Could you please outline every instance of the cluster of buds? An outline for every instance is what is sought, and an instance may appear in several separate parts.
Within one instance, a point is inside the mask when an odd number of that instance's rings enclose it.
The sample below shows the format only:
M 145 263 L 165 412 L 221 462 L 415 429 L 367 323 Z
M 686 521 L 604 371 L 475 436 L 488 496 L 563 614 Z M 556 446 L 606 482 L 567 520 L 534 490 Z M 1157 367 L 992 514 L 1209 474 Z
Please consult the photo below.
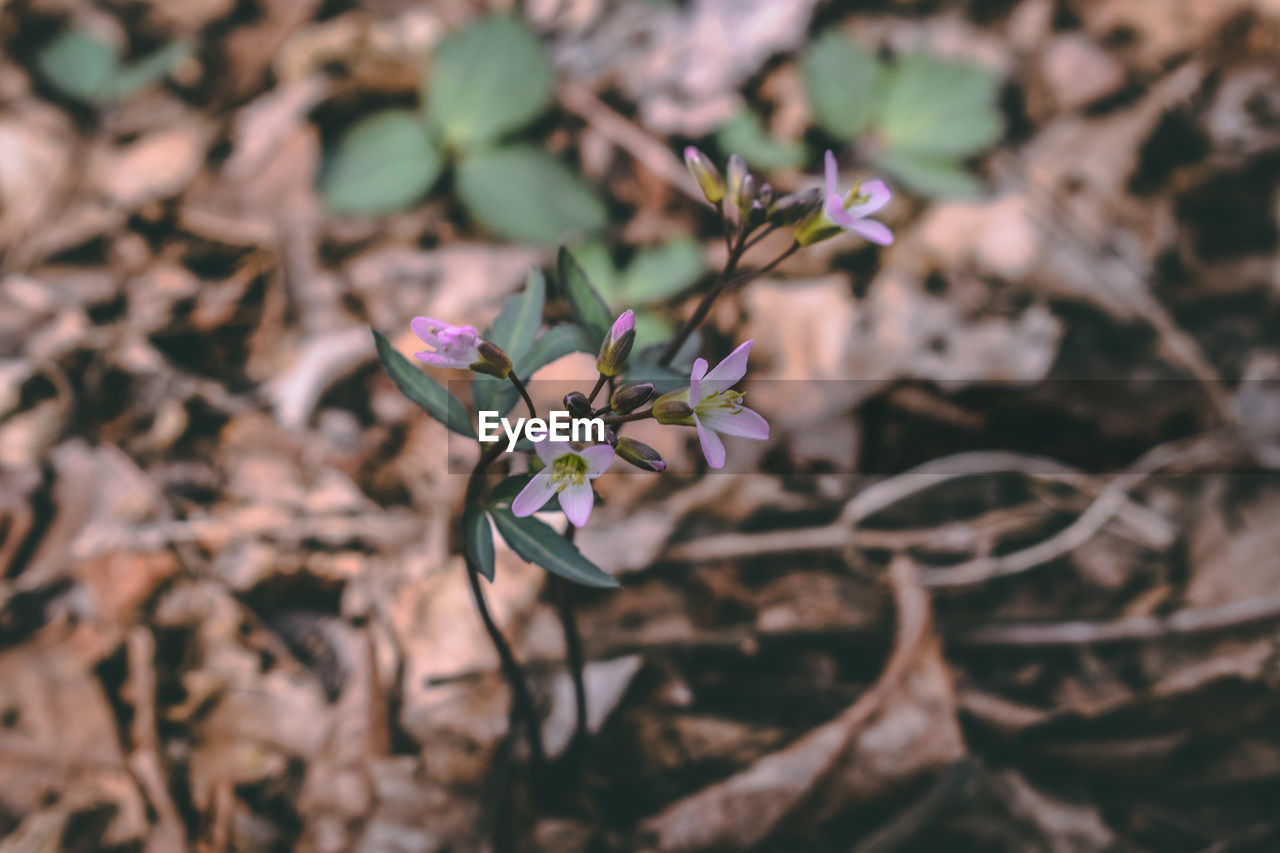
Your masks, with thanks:
M 624 372 L 635 339 L 634 314 L 628 310 L 616 319 L 601 344 L 597 361 L 599 379 L 591 394 L 573 390 L 563 398 L 564 409 L 577 418 L 599 418 L 607 424 L 602 441 L 583 443 L 545 439 L 534 443 L 536 457 L 542 466 L 511 503 L 511 512 L 519 518 L 539 511 L 554 496 L 572 525 L 585 525 L 595 501 L 591 481 L 605 473 L 616 458 L 648 472 L 663 472 L 667 464 L 653 447 L 619 433 L 626 423 L 651 418 L 662 424 L 695 427 L 708 466 L 718 469 L 725 465 L 726 453 L 721 434 L 765 441 L 770 428 L 761 415 L 743 405 L 743 393 L 732 389 L 745 375 L 752 341 L 746 341 L 710 371 L 706 359 L 698 358 L 692 367 L 688 387 L 656 397 L 653 383 L 640 381 L 618 383 L 613 380 Z M 456 326 L 420 316 L 412 321 L 412 329 L 430 348 L 416 354 L 419 359 L 434 366 L 464 368 L 485 374 L 512 377 L 510 359 L 497 346 L 480 338 L 471 326 Z M 595 398 L 608 382 L 612 390 L 603 406 L 593 409 Z
M 733 210 L 736 214 L 737 230 L 741 236 L 765 224 L 771 229 L 791 229 L 798 246 L 808 246 L 847 231 L 879 245 L 890 245 L 893 241 L 892 232 L 883 223 L 868 218 L 888 204 L 892 194 L 881 180 L 861 181 L 844 193 L 838 186 L 838 170 L 834 153 L 828 149 L 824 159 L 824 186 L 776 197 L 769 183 L 757 184 L 742 158 L 735 154 L 729 158 L 724 179 L 708 155 L 690 145 L 683 153 L 686 165 L 707 200 L 723 214 Z

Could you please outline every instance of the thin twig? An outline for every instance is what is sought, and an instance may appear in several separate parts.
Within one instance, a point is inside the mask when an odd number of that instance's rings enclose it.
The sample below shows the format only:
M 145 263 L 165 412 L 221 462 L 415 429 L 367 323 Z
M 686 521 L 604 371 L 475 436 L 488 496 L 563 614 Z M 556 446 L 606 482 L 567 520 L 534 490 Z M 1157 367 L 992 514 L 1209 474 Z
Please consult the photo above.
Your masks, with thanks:
M 1253 598 L 1213 607 L 1183 609 L 1168 616 L 1151 616 L 1133 617 L 1107 622 L 1076 621 L 995 625 L 989 625 L 947 637 L 949 643 L 967 646 L 1022 647 L 1078 646 L 1106 643 L 1141 641 L 1202 634 L 1252 626 L 1280 619 L 1280 594 Z
M 149 628 L 139 626 L 132 629 L 127 638 L 126 649 L 133 716 L 130 728 L 133 745 L 129 765 L 156 814 L 157 824 L 153 832 L 151 849 L 168 853 L 179 853 L 185 846 L 186 828 L 170 794 L 161 761 L 155 714 L 156 680 L 154 664 L 155 643 Z

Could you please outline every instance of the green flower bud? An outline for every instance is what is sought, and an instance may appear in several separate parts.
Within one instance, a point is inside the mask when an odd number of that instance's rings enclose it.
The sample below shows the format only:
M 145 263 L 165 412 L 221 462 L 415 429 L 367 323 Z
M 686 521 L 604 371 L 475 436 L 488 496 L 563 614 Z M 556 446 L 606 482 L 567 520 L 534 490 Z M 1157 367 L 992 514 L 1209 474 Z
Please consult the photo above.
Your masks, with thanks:
M 585 394 L 577 391 L 573 391 L 565 395 L 563 402 L 566 411 L 575 417 L 582 418 L 590 417 L 592 409 L 589 401 Z
M 470 369 L 476 372 L 487 374 L 500 379 L 507 379 L 512 368 L 512 362 L 509 356 L 499 347 L 487 341 L 481 341 L 476 345 L 480 360 L 470 364 Z
M 807 247 L 840 234 L 842 229 L 828 218 L 823 210 L 819 209 L 797 225 L 793 233 L 795 241 L 802 247 Z
M 653 405 L 654 416 L 661 424 L 694 426 L 694 410 L 689 404 L 689 388 L 670 392 L 659 397 Z
M 658 452 L 648 445 L 628 437 L 618 437 L 615 447 L 615 451 L 618 457 L 638 468 L 648 471 L 661 472 L 665 470 L 666 464 Z
M 808 191 L 790 194 L 780 197 L 769 206 L 767 214 L 769 223 L 779 227 L 788 227 L 796 225 L 821 209 L 823 198 L 822 188 L 814 188 Z
M 684 152 L 685 163 L 690 172 L 697 182 L 706 199 L 713 204 L 719 203 L 725 196 L 725 186 L 717 169 L 708 157 L 694 146 L 687 146 Z
M 610 398 L 610 406 L 617 414 L 628 414 L 652 398 L 655 386 L 651 383 L 644 383 L 631 383 L 618 387 Z
M 630 309 L 617 318 L 602 344 L 597 361 L 597 369 L 602 375 L 610 377 L 615 376 L 621 372 L 631 351 L 635 338 L 635 327 L 634 314 Z
M 747 179 L 751 177 L 744 160 L 738 154 L 732 154 L 729 159 L 727 167 L 726 194 L 729 201 L 741 209 L 742 205 L 741 200 Z M 754 191 L 754 180 L 750 189 Z

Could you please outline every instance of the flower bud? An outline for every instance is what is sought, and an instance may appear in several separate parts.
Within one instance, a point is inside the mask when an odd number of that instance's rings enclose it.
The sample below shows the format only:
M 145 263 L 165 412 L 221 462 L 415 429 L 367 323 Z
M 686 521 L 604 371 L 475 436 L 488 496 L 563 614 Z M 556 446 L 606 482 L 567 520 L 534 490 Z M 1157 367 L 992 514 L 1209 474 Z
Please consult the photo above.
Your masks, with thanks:
M 638 468 L 648 471 L 661 472 L 667 467 L 665 462 L 657 451 L 645 444 L 629 437 L 618 437 L 615 447 L 615 451 L 618 457 Z
M 770 205 L 768 212 L 768 222 L 778 227 L 789 227 L 801 222 L 820 210 L 823 200 L 823 192 L 821 188 L 814 188 L 807 191 L 789 194 L 779 198 Z
M 751 179 L 751 190 L 754 191 L 754 181 L 751 177 L 744 160 L 738 154 L 732 154 L 729 159 L 727 167 L 726 192 L 728 200 L 741 209 L 742 205 L 741 201 L 747 180 Z
M 621 386 L 615 390 L 610 399 L 610 406 L 617 414 L 628 414 L 652 398 L 655 386 L 651 383 L 645 382 L 643 383 L 632 383 Z
M 502 379 L 507 379 L 513 366 L 510 358 L 502 349 L 488 341 L 481 340 L 477 345 L 477 349 L 480 359 L 469 366 L 471 370 L 493 376 Z
M 565 408 L 573 417 L 582 418 L 587 418 L 591 416 L 592 409 L 589 401 L 585 394 L 577 391 L 573 391 L 565 395 L 563 402 Z
M 635 325 L 634 314 L 630 309 L 617 318 L 602 344 L 597 361 L 597 369 L 602 375 L 610 377 L 615 376 L 622 371 L 635 340 Z
M 654 416 L 661 424 L 694 426 L 694 410 L 688 403 L 689 388 L 677 390 L 663 395 L 656 400 L 653 406 Z
M 839 234 L 842 229 L 831 221 L 821 209 L 811 214 L 796 226 L 793 233 L 795 241 L 802 247 L 810 246 Z
M 756 195 L 756 200 L 762 207 L 766 209 L 771 205 L 773 198 L 773 189 L 771 184 L 767 183 L 762 184 Z
M 694 146 L 687 146 L 684 152 L 685 164 L 698 184 L 706 199 L 713 204 L 719 203 L 725 197 L 725 186 L 717 169 L 708 157 Z

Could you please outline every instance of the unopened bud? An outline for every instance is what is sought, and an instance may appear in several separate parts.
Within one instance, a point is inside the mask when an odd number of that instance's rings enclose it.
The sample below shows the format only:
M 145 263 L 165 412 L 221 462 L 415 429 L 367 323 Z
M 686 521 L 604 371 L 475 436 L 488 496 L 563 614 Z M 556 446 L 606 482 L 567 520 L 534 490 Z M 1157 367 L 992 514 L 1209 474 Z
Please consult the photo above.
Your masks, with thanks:
M 626 414 L 635 410 L 653 397 L 655 386 L 651 383 L 645 382 L 643 383 L 632 383 L 621 386 L 615 390 L 610 399 L 610 406 L 613 411 L 619 414 Z
M 757 202 L 763 207 L 767 209 L 773 201 L 773 189 L 770 183 L 763 183 L 756 195 Z
M 728 200 L 736 206 L 742 207 L 741 200 L 746 181 L 751 178 L 745 162 L 741 156 L 734 154 L 729 157 L 727 168 L 726 191 Z M 754 191 L 754 179 L 750 190 Z
M 788 227 L 796 225 L 820 210 L 823 199 L 823 191 L 820 187 L 806 191 L 782 196 L 771 204 L 768 211 L 768 222 L 778 227 Z
M 617 318 L 603 341 L 597 361 L 597 369 L 602 375 L 610 377 L 615 376 L 622 371 L 635 340 L 635 325 L 634 314 L 630 309 Z
M 480 356 L 480 360 L 471 364 L 470 369 L 476 372 L 482 373 L 502 379 L 507 379 L 513 366 L 510 358 L 502 349 L 488 341 L 481 340 L 477 345 L 477 351 Z
M 694 426 L 694 410 L 688 403 L 689 388 L 670 392 L 659 397 L 653 405 L 653 414 L 660 424 Z
M 736 199 L 736 204 L 740 212 L 745 216 L 750 210 L 756 198 L 756 182 L 754 176 L 747 174 L 741 184 Z
M 634 466 L 647 471 L 662 472 L 667 467 L 665 462 L 657 451 L 645 444 L 629 437 L 619 437 L 614 448 L 617 456 Z
M 684 151 L 684 158 L 687 167 L 698 184 L 706 199 L 713 204 L 719 203 L 725 197 L 725 186 L 718 171 L 710 159 L 702 152 L 694 146 L 687 146 Z
M 591 406 L 589 401 L 585 394 L 577 391 L 573 391 L 565 395 L 563 402 L 565 409 L 573 416 L 579 418 L 587 418 L 591 416 Z

